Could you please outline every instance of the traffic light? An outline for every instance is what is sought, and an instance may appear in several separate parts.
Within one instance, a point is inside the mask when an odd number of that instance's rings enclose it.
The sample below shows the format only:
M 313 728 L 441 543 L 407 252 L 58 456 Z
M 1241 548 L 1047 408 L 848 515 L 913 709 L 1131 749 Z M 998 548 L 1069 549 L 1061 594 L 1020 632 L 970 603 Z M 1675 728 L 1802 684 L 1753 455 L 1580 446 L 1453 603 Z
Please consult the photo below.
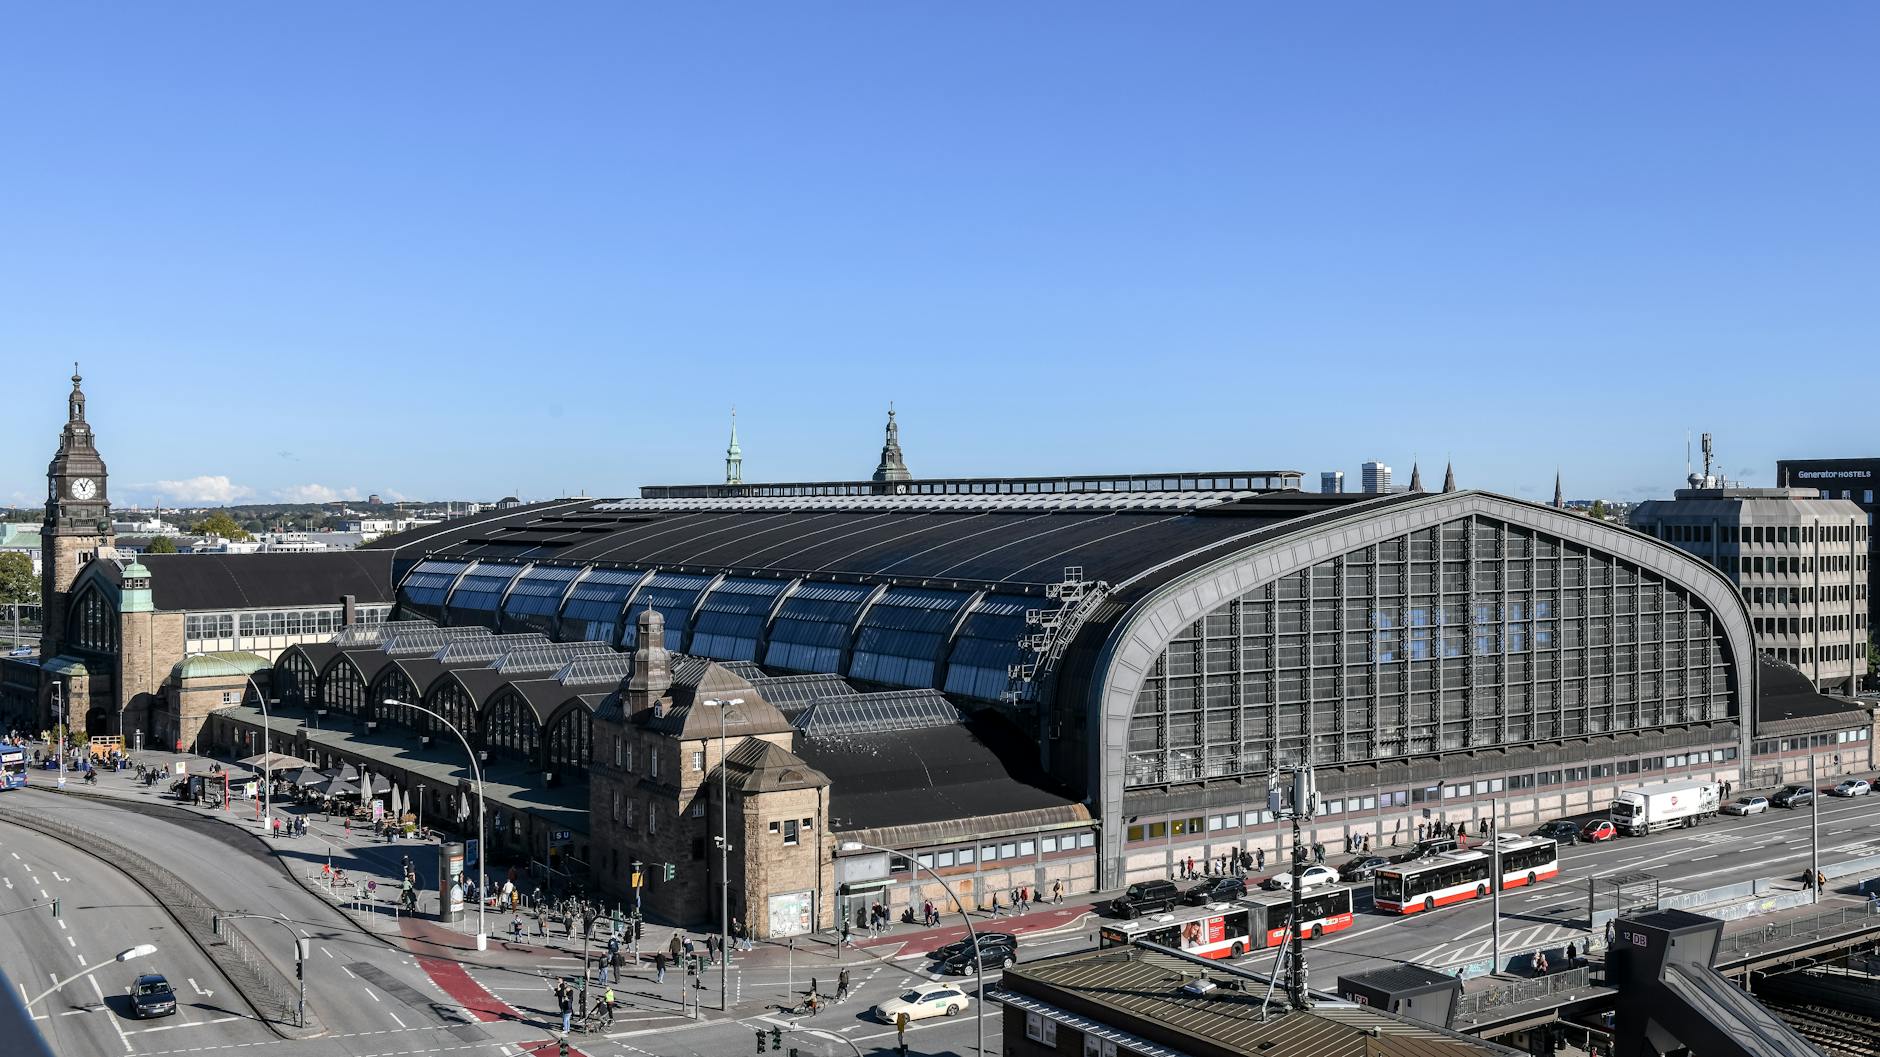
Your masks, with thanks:
M 674 864 L 668 862 L 663 864 L 663 880 L 669 882 L 675 879 L 676 869 Z
M 773 1026 L 771 1029 L 771 1044 L 773 1049 L 781 1050 L 781 1031 L 780 1027 Z
M 763 1054 L 766 1050 L 766 1038 L 764 1033 L 761 1029 L 756 1031 L 756 1051 Z
M 636 942 L 643 938 L 644 928 L 644 920 L 636 916 L 633 922 L 633 935 Z
M 62 917 L 62 903 L 61 899 L 56 898 L 51 901 L 51 911 L 52 917 L 56 919 Z
M 222 936 L 222 919 L 218 914 L 212 917 L 212 934 L 217 937 Z

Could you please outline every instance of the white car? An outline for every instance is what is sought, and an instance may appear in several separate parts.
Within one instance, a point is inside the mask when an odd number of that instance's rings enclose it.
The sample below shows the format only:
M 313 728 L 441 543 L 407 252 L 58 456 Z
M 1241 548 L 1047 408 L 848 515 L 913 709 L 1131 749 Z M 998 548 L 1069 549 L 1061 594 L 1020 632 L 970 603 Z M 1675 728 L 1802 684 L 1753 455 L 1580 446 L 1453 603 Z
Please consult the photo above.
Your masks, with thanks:
M 1850 779 L 1840 783 L 1830 790 L 1830 795 L 1841 797 L 1851 797 L 1867 795 L 1872 791 L 1868 781 L 1859 779 Z
M 1766 812 L 1769 808 L 1769 801 L 1763 796 L 1746 796 L 1724 805 L 1719 810 L 1721 814 L 1744 816 Z
M 1337 883 L 1339 879 L 1338 872 L 1329 866 L 1315 865 L 1306 868 L 1301 877 L 1301 890 Z M 1275 875 L 1265 881 L 1263 887 L 1269 890 L 1291 890 L 1292 875 L 1288 872 Z
M 884 1024 L 896 1024 L 898 1014 L 905 1013 L 910 1022 L 938 1016 L 953 1016 L 967 1009 L 971 1001 L 970 997 L 957 987 L 938 984 L 927 984 L 905 992 L 895 998 L 884 1001 L 874 1007 L 873 1014 Z

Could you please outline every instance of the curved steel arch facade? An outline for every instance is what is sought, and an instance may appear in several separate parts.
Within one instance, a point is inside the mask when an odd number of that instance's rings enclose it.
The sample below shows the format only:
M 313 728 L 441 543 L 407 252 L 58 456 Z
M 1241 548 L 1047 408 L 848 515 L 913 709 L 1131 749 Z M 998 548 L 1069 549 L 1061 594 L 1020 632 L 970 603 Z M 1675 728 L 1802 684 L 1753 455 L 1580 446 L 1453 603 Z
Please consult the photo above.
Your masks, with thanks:
M 1725 684 L 1705 690 L 1722 696 L 1721 705 L 1678 721 L 1741 720 L 1740 752 L 1747 757 L 1756 690 L 1753 638 L 1737 589 L 1722 574 L 1683 552 L 1633 532 L 1548 508 L 1479 492 L 1436 494 L 1368 512 L 1358 509 L 1333 524 L 1276 536 L 1172 581 L 1140 600 L 1120 619 L 1103 643 L 1087 702 L 1097 749 L 1089 754 L 1088 788 L 1105 818 L 1104 884 L 1120 876 L 1124 791 L 1133 785 L 1201 782 L 1230 773 L 1210 770 L 1206 759 L 1191 773 L 1130 776 L 1131 734 L 1139 703 L 1154 710 L 1154 683 L 1168 674 L 1171 647 L 1200 622 L 1241 617 L 1237 607 L 1251 596 L 1276 603 L 1281 584 L 1300 584 L 1321 601 L 1336 600 L 1337 616 L 1320 626 L 1320 611 L 1310 611 L 1297 634 L 1308 651 L 1325 637 L 1336 641 L 1333 663 L 1378 671 L 1378 662 L 1428 660 L 1439 671 L 1446 660 L 1468 665 L 1474 657 L 1514 655 L 1507 598 L 1512 589 L 1531 602 L 1546 592 L 1527 585 L 1510 589 L 1507 555 L 1493 554 L 1496 577 L 1476 577 L 1484 558 L 1476 544 L 1473 525 L 1504 526 L 1506 539 L 1542 537 L 1636 572 L 1635 576 L 1688 596 L 1680 612 L 1702 612 Z M 1398 541 L 1429 534 L 1441 543 L 1443 525 L 1472 525 L 1463 563 L 1466 582 L 1442 583 L 1444 554 L 1435 552 L 1436 581 L 1424 588 L 1434 600 L 1468 607 L 1454 626 L 1464 638 L 1460 652 L 1445 651 L 1442 620 L 1426 617 L 1422 656 L 1413 655 L 1407 601 L 1414 592 L 1410 583 L 1379 584 L 1378 556 Z M 1273 705 L 1272 744 L 1313 742 L 1323 689 L 1295 686 L 1306 704 L 1282 721 L 1284 705 Z M 1335 558 L 1371 553 L 1366 592 L 1348 592 L 1342 580 L 1332 596 L 1319 596 L 1309 578 L 1345 572 Z M 1402 748 L 1404 754 L 1423 755 L 1513 741 L 1504 724 L 1494 740 Z M 1517 740 L 1554 740 L 1612 728 L 1575 730 L 1552 726 L 1538 739 L 1530 726 Z M 1478 604 L 1498 607 L 1487 623 L 1494 640 L 1477 640 Z M 1575 647 L 1610 658 L 1615 643 L 1601 640 Z M 1374 605 L 1378 593 L 1396 595 L 1397 619 L 1385 619 L 1391 607 Z M 1445 704 L 1439 681 L 1430 689 L 1438 718 Z M 1532 610 L 1521 613 L 1524 635 L 1534 635 Z M 1252 761 L 1236 761 L 1231 774 L 1245 776 Z M 1361 662 L 1348 653 L 1360 641 L 1367 653 Z M 1582 585 L 1581 599 L 1591 602 L 1592 586 Z M 1531 639 L 1522 641 L 1521 656 L 1534 649 Z M 1206 711 L 1196 707 L 1197 722 L 1208 722 Z M 1374 696 L 1384 691 L 1374 684 L 1365 691 Z

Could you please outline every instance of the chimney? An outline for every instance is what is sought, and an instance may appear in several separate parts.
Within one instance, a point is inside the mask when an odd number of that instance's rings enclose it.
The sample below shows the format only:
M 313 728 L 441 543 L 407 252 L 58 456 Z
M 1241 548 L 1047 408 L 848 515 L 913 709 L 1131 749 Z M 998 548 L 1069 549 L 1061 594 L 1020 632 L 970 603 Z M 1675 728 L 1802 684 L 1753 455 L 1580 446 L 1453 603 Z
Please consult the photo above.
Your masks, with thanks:
M 664 644 L 664 616 L 649 607 L 639 614 L 636 621 L 637 637 L 633 670 L 625 688 L 628 714 L 633 714 L 662 703 L 672 684 L 670 655 Z
M 340 602 L 342 611 L 341 616 L 341 626 L 346 627 L 354 626 L 357 619 L 357 613 L 356 596 L 349 594 L 341 596 Z

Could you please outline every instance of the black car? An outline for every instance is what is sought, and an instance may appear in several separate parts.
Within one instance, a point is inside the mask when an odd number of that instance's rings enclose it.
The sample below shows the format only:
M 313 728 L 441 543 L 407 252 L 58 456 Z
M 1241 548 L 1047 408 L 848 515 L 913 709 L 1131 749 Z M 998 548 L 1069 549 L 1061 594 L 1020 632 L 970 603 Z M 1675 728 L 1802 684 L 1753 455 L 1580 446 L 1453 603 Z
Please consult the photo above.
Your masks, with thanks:
M 1222 877 L 1203 881 L 1189 889 L 1182 895 L 1182 901 L 1187 905 L 1196 906 L 1236 899 L 1246 894 L 1247 888 L 1244 880 L 1236 877 Z
M 1379 869 L 1392 864 L 1392 860 L 1384 856 L 1370 855 L 1361 855 L 1345 862 L 1339 869 L 1340 881 L 1353 882 L 1370 880 Z
M 995 970 L 1009 967 L 1016 962 L 1016 951 L 1013 947 L 987 945 L 982 942 L 979 952 L 979 969 L 984 970 Z M 975 971 L 974 959 L 971 951 L 963 951 L 941 963 L 941 971 L 951 975 L 966 975 Z
M 1015 934 L 995 932 L 980 932 L 977 936 L 980 948 L 1002 947 L 1015 949 L 1018 945 L 1018 938 Z M 944 962 L 964 954 L 972 948 L 973 940 L 971 936 L 936 949 L 930 956 L 939 961 Z
M 1576 845 L 1580 842 L 1579 829 L 1574 822 L 1563 820 L 1556 820 L 1544 824 L 1532 832 L 1534 836 L 1550 838 L 1561 844 Z
M 175 993 L 165 977 L 159 974 L 146 974 L 138 976 L 129 989 L 133 1016 L 140 1018 L 169 1015 L 178 1012 Z
M 1434 837 L 1418 841 L 1410 850 L 1391 856 L 1392 863 L 1400 863 L 1412 861 L 1447 852 L 1459 850 L 1461 846 L 1456 838 L 1446 837 Z
M 1778 791 L 1769 798 L 1772 806 L 1787 808 L 1796 808 L 1813 803 L 1817 795 L 1813 788 L 1803 786 L 1789 785 Z
M 1161 913 L 1173 909 L 1182 894 L 1173 882 L 1165 880 L 1154 880 L 1130 885 L 1123 893 L 1112 900 L 1109 905 L 1111 912 L 1121 917 L 1132 918 L 1151 913 Z

